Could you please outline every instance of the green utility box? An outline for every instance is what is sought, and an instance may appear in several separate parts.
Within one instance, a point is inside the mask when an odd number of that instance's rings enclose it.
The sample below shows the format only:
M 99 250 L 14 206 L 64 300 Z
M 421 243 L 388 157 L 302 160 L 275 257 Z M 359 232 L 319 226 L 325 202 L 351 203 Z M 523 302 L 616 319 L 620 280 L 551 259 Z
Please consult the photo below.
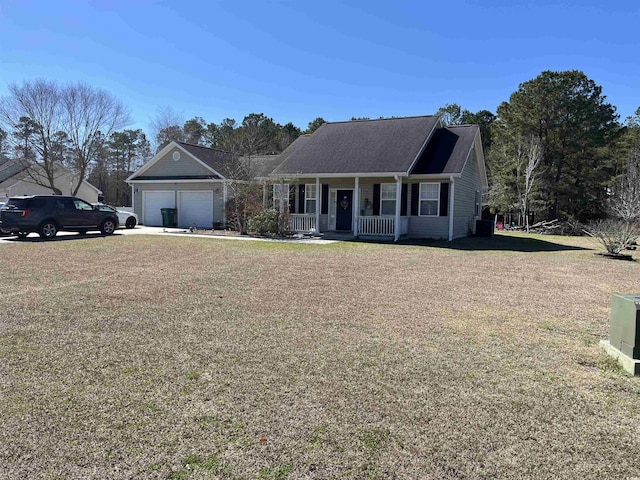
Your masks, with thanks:
M 177 227 L 177 210 L 174 208 L 162 208 L 161 211 L 163 223 L 163 227 Z
M 612 297 L 612 302 L 610 332 L 610 344 L 622 353 L 632 359 L 640 360 L 640 295 L 624 295 L 614 294 Z

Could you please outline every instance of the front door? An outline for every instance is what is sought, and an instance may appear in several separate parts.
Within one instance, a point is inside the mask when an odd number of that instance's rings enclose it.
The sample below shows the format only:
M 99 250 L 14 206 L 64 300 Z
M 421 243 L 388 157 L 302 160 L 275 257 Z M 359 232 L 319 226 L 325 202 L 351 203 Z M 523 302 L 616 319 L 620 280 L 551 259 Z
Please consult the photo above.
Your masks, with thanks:
M 352 219 L 353 205 L 352 207 L 353 194 L 353 190 L 337 190 L 336 213 L 336 230 L 341 231 L 348 231 L 352 230 Z

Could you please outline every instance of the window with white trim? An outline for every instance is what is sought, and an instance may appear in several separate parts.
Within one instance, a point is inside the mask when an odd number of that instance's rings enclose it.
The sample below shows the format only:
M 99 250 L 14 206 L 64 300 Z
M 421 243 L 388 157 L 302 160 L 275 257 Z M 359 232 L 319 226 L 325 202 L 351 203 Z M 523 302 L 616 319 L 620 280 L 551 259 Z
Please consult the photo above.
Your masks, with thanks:
M 419 216 L 439 216 L 439 211 L 440 187 L 440 183 L 420 183 L 420 205 Z
M 316 213 L 317 197 L 317 193 L 316 184 L 305 184 L 305 214 L 312 214 Z
M 283 195 L 283 200 L 284 208 L 287 209 L 289 204 L 289 183 L 281 184 L 277 183 L 273 185 L 273 206 L 276 210 L 280 208 L 280 200 Z
M 397 193 L 396 184 L 381 184 L 380 207 L 380 215 L 395 215 L 396 203 L 396 191 Z
M 476 190 L 475 194 L 475 216 L 478 217 L 480 216 L 480 212 L 481 196 L 480 191 Z

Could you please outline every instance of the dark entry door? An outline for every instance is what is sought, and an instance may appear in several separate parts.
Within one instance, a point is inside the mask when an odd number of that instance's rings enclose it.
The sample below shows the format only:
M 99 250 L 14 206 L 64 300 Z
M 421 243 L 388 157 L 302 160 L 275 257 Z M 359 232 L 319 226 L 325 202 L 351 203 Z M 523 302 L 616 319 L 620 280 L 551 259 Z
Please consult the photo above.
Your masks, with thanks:
M 352 230 L 352 211 L 353 190 L 337 190 L 337 195 L 336 230 Z

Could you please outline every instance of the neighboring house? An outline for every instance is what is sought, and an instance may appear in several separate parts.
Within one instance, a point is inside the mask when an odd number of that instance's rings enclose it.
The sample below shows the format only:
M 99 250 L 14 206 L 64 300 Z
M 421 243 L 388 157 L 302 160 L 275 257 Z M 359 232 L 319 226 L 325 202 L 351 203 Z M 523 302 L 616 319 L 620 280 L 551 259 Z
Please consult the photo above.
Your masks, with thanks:
M 0 156 L 0 202 L 4 202 L 9 196 L 47 194 L 55 193 L 51 188 L 43 186 L 37 183 L 46 183 L 46 178 L 43 169 L 38 165 L 27 166 L 20 162 Z M 77 176 L 62 166 L 57 166 L 54 178 L 54 185 L 65 195 L 71 195 L 73 190 L 77 183 Z M 90 203 L 96 203 L 102 192 L 97 188 L 86 181 L 82 181 L 76 196 Z
M 437 238 L 455 239 L 475 232 L 475 221 L 481 217 L 482 199 L 488 185 L 479 128 L 475 125 L 443 127 L 438 115 L 377 120 L 325 123 L 312 134 L 301 136 L 280 155 L 263 155 L 236 159 L 228 152 L 179 142 L 172 142 L 126 180 L 132 187 L 134 209 L 144 225 L 162 225 L 161 208 L 176 208 L 178 227 L 210 227 L 215 223 L 226 224 L 225 209 L 230 184 L 240 178 L 234 168 L 241 165 L 251 178 L 273 184 L 273 192 L 265 190 L 264 198 L 278 208 L 289 208 L 292 230 L 300 232 L 347 232 L 355 236 Z
M 416 117 L 325 123 L 312 134 L 301 136 L 281 154 L 281 162 L 271 175 L 281 181 L 280 190 L 289 191 L 293 198 L 289 198 L 292 229 L 298 231 L 335 231 L 348 232 L 355 236 L 384 236 L 396 239 L 404 235 L 417 238 L 459 238 L 475 232 L 476 220 L 481 218 L 482 198 L 488 187 L 484 157 L 478 125 L 443 127 L 438 116 Z

